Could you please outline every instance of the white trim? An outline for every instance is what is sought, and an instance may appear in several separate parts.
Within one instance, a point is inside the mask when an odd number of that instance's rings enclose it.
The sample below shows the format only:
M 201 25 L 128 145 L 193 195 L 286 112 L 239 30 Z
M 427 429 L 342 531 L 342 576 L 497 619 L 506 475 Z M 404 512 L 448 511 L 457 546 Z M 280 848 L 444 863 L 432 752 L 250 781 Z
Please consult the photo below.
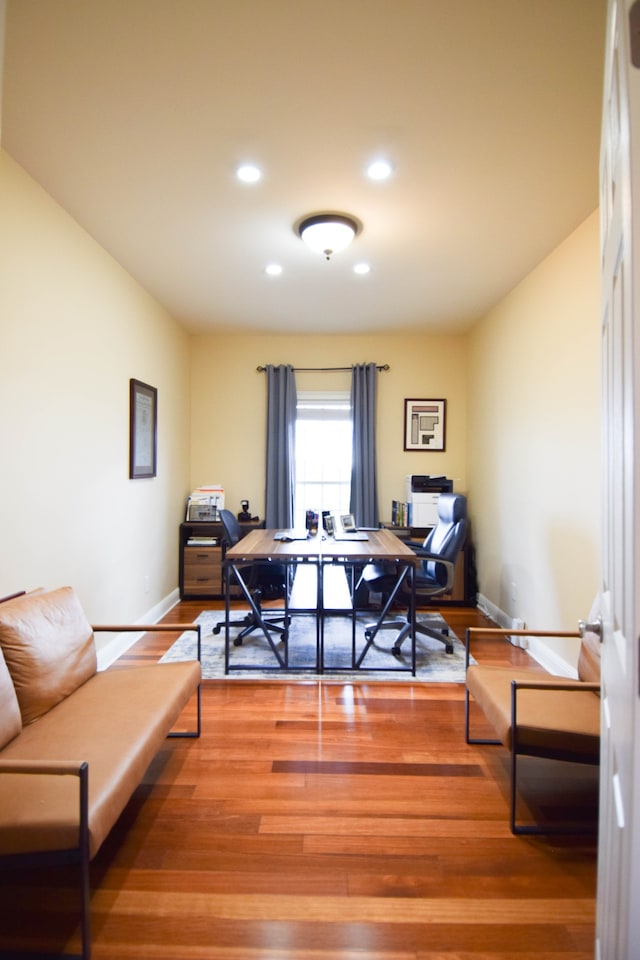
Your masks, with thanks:
M 556 676 L 565 677 L 569 679 L 578 679 L 578 674 L 576 669 L 567 661 L 556 653 L 543 639 L 534 636 L 529 638 L 528 654 L 548 672 Z
M 144 630 L 138 633 L 130 632 L 121 633 L 116 635 L 97 651 L 98 670 L 103 670 L 109 667 L 123 654 L 129 649 L 144 635 Z M 133 624 L 154 624 L 160 621 L 180 600 L 179 591 L 176 587 L 172 592 L 147 612 L 137 619 Z
M 480 610 L 500 627 L 504 629 L 513 628 L 512 618 L 508 617 L 507 614 L 494 604 L 482 594 L 477 593 L 477 605 Z

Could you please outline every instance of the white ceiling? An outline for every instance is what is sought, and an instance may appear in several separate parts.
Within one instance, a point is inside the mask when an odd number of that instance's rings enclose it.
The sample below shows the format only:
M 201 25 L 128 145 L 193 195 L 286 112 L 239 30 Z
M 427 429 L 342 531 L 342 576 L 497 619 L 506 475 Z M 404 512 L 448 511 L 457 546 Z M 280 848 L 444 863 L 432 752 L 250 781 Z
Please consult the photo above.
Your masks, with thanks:
M 606 0 L 159 0 L 7 0 L 1 145 L 160 302 L 190 330 L 347 333 L 466 328 L 501 298 L 596 208 Z M 302 215 L 329 209 L 351 213 L 363 222 L 363 230 L 347 250 L 328 261 L 307 249 L 292 228 Z M 363 173 L 369 160 L 382 154 L 393 160 L 395 175 L 385 183 L 370 183 Z M 246 187 L 233 177 L 237 164 L 249 159 L 265 170 L 262 182 Z M 351 267 L 364 259 L 372 265 L 369 277 L 355 277 Z M 274 260 L 284 267 L 280 278 L 266 277 L 263 267 Z

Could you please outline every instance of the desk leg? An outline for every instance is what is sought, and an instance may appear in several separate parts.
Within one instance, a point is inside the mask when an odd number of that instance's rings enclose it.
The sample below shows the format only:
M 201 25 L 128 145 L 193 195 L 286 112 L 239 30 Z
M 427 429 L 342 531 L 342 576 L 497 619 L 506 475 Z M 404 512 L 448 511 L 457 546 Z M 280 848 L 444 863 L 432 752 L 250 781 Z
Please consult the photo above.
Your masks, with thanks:
M 316 672 L 321 675 L 324 671 L 324 572 L 325 566 L 320 556 L 317 561 L 317 591 L 316 614 Z
M 230 649 L 230 629 L 229 625 L 230 615 L 230 582 L 231 576 L 228 567 L 225 571 L 225 675 L 229 673 Z
M 356 586 L 356 564 L 352 563 L 347 565 L 350 586 L 352 630 L 352 659 L 351 663 L 352 669 L 356 669 L 357 654 L 356 643 L 356 627 L 357 623 L 356 594 L 360 582 L 359 578 Z
M 374 628 L 370 631 L 366 631 L 366 642 L 362 651 L 355 664 L 355 668 L 359 669 L 375 638 L 404 580 L 409 576 L 412 584 L 414 583 L 413 576 L 414 567 L 412 562 L 406 564 L 397 579 L 393 589 L 378 619 Z M 413 617 L 411 629 L 412 639 L 412 662 L 413 672 L 415 675 L 415 603 L 412 603 Z
M 412 675 L 416 676 L 416 596 L 415 587 L 416 567 L 412 562 L 409 566 L 410 589 L 411 597 L 410 624 L 411 624 L 411 655 Z
M 275 644 L 260 610 L 242 577 L 238 568 L 235 564 L 230 563 L 230 571 L 235 577 L 239 586 L 253 613 L 280 667 L 285 669 L 288 665 L 288 640 L 285 640 L 284 651 L 284 658 L 280 653 Z M 229 628 L 227 624 L 226 631 L 226 660 L 225 667 L 227 673 L 229 669 Z M 229 618 L 229 584 L 232 578 L 229 575 L 227 583 L 226 610 L 227 623 Z M 285 607 L 288 608 L 288 602 Z

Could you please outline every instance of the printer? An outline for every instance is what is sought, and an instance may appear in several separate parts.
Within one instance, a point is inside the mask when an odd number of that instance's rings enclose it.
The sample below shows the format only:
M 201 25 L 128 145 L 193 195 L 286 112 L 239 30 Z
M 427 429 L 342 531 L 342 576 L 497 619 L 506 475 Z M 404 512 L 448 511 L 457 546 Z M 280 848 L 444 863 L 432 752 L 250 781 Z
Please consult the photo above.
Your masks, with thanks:
M 418 528 L 434 527 L 438 522 L 437 502 L 441 493 L 453 491 L 453 481 L 444 476 L 414 475 L 407 475 L 406 480 L 406 501 L 409 506 L 410 526 Z

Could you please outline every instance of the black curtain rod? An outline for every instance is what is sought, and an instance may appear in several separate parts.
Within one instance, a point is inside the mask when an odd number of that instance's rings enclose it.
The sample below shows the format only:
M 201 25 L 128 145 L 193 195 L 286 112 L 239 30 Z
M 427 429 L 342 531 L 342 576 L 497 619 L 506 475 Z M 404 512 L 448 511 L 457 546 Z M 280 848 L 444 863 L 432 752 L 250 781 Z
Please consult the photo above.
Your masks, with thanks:
M 348 371 L 352 370 L 354 365 L 347 367 L 340 367 L 298 368 L 293 367 L 294 371 L 309 372 L 313 371 L 320 372 L 331 372 Z M 377 371 L 387 371 L 391 368 L 389 364 L 382 365 L 376 365 Z M 255 369 L 259 372 L 265 372 L 267 368 L 264 366 L 259 366 Z

